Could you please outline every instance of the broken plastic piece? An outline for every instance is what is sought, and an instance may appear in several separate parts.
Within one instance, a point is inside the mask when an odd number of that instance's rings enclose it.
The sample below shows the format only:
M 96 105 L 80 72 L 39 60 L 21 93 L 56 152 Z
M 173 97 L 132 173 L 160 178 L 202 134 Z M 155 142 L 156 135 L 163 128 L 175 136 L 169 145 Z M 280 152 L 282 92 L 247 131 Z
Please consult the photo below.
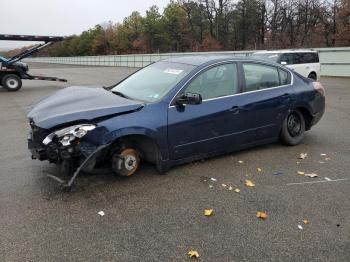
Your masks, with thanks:
M 104 211 L 100 211 L 97 213 L 101 216 L 104 216 L 105 215 Z
M 277 171 L 272 174 L 273 175 L 281 175 L 285 174 L 281 171 Z
M 318 177 L 318 175 L 314 173 L 308 173 L 304 175 L 307 177 L 314 178 Z
M 309 155 L 307 153 L 300 153 L 299 159 L 304 159 Z
M 245 180 L 245 185 L 248 187 L 253 187 L 256 185 L 250 180 Z
M 210 178 L 210 180 L 216 182 L 218 180 L 215 178 Z
M 303 230 L 303 227 L 300 225 L 298 225 L 298 228 L 301 230 Z

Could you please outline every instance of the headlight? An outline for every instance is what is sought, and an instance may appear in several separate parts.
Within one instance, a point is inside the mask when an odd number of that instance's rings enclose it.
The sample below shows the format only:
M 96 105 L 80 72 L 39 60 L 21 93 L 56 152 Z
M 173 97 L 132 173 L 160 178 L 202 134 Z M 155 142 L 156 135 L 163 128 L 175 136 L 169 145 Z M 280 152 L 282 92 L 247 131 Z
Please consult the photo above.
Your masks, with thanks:
M 60 143 L 64 146 L 66 146 L 70 145 L 70 142 L 74 140 L 76 138 L 81 138 L 87 134 L 90 131 L 96 128 L 96 125 L 90 124 L 80 124 L 82 125 L 77 125 L 58 130 L 50 134 L 43 140 L 43 144 L 47 145 L 52 142 L 52 141 L 55 137 L 59 138 Z

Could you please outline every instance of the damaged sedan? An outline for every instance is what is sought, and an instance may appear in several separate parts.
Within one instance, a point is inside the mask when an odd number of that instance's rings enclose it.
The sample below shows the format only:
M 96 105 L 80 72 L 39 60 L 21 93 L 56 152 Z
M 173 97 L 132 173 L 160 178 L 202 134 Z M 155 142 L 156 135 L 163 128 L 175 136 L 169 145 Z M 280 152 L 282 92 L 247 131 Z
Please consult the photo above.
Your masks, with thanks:
M 324 113 L 325 105 L 324 89 L 320 83 L 309 80 L 281 65 L 256 59 L 208 55 L 210 56 L 192 56 L 173 58 L 154 63 L 138 71 L 110 88 L 67 87 L 42 100 L 32 107 L 28 115 L 31 130 L 28 140 L 28 146 L 34 159 L 44 160 L 61 165 L 62 171 L 72 175 L 69 181 L 58 180 L 70 187 L 80 171 L 90 172 L 101 169 L 110 170 L 122 176 L 131 176 L 138 170 L 141 161 L 146 161 L 154 164 L 158 171 L 163 172 L 175 165 L 201 159 L 279 140 L 288 145 L 296 145 L 302 142 L 305 132 L 318 122 Z

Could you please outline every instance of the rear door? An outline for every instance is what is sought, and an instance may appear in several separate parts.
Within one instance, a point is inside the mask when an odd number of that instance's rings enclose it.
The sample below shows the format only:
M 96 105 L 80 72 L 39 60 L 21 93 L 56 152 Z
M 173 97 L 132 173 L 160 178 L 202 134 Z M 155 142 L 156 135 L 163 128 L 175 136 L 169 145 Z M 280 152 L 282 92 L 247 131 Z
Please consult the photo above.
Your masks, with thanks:
M 240 96 L 239 104 L 241 124 L 240 128 L 242 129 L 239 139 L 241 146 L 249 144 L 253 144 L 259 141 L 277 138 L 283 121 L 287 114 L 291 106 L 291 74 L 287 71 L 271 65 L 251 62 L 242 62 L 242 69 L 244 76 L 244 92 Z

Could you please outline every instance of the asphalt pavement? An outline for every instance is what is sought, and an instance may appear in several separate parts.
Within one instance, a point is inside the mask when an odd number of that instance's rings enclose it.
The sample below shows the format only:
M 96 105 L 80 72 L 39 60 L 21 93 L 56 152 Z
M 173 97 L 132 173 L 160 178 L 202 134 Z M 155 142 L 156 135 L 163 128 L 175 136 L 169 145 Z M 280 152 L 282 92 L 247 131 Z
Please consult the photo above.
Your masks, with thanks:
M 350 261 L 350 78 L 321 78 L 326 90 L 326 112 L 320 123 L 307 133 L 305 140 L 300 146 L 290 147 L 276 143 L 176 167 L 163 175 L 158 174 L 153 165 L 143 164 L 140 171 L 131 178 L 123 178 L 112 175 L 86 175 L 79 178 L 72 192 L 64 192 L 47 174 L 57 174 L 57 168 L 50 163 L 31 160 L 26 141 L 29 128 L 26 119 L 26 110 L 32 103 L 68 85 L 110 85 L 136 70 L 136 69 L 35 64 L 31 68 L 31 73 L 67 78 L 69 83 L 34 81 L 24 81 L 24 87 L 18 92 L 12 93 L 0 90 L 0 261 L 191 261 L 187 254 L 189 250 L 197 250 L 200 256 L 199 261 Z M 310 178 L 296 173 L 300 171 L 319 174 L 317 178 Z M 256 217 L 257 211 L 265 211 L 268 217 L 264 220 Z M 213 209 L 213 215 L 206 217 L 203 213 L 206 208 Z M 255 187 L 244 186 L 247 179 L 254 183 Z M 308 153 L 306 159 L 299 159 L 300 153 Z M 105 215 L 100 217 L 98 211 L 103 211 Z

